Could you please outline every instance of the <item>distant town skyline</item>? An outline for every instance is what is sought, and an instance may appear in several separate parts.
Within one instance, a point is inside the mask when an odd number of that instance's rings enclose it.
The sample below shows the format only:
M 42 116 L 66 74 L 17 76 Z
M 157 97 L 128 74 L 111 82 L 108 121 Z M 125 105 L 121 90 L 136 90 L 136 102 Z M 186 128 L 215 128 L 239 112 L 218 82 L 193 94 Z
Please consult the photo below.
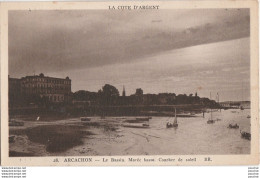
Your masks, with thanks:
M 44 73 L 44 75 L 64 78 L 68 75 L 72 81 L 72 91 L 85 90 L 96 92 L 106 84 L 111 84 L 119 90 L 121 96 L 124 85 L 127 96 L 135 93 L 136 88 L 142 88 L 145 93 L 166 93 L 187 94 L 198 92 L 199 97 L 209 97 L 211 91 L 213 100 L 218 92 L 220 96 L 220 101 L 227 101 L 250 100 L 250 18 L 248 9 L 217 9 L 179 10 L 171 10 L 123 12 L 103 10 L 83 11 L 9 11 L 9 73 L 11 77 L 16 77 Z

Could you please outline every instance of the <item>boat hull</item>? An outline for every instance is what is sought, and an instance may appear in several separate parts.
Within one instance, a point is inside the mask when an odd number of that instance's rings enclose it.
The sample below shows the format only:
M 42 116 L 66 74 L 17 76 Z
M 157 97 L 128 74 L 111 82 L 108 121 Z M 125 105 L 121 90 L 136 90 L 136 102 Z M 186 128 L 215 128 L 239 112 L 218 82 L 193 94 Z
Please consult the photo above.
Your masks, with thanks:
M 213 120 L 209 120 L 208 119 L 207 124 L 214 124 L 216 122 Z
M 123 124 L 123 127 L 136 128 L 149 128 L 149 125 L 147 124 L 143 124 L 139 125 L 135 124 Z
M 84 117 L 83 117 L 79 118 L 82 120 L 80 121 L 90 121 L 92 119 Z
M 229 124 L 228 128 L 233 129 L 238 129 L 239 127 L 236 123 L 235 125 Z
M 166 128 L 171 128 L 176 127 L 174 128 L 178 127 L 178 124 L 176 123 L 171 124 L 167 123 L 166 126 Z
M 245 132 L 241 132 L 241 137 L 248 140 L 251 140 L 251 133 Z

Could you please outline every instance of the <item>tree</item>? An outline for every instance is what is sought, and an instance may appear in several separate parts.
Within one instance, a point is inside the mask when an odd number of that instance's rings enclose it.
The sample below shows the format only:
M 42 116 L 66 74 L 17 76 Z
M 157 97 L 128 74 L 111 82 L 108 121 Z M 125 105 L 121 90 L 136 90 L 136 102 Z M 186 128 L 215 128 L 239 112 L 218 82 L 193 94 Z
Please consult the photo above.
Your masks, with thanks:
M 111 105 L 116 104 L 117 98 L 119 97 L 119 93 L 118 88 L 117 90 L 114 86 L 107 84 L 106 84 L 101 88 L 103 89 L 99 92 L 101 95 L 101 103 L 104 105 Z
M 142 96 L 143 94 L 143 90 L 141 88 L 137 88 L 139 89 L 136 89 L 136 91 L 135 95 L 138 96 Z
M 107 96 L 112 97 L 118 97 L 119 96 L 119 92 L 118 89 L 117 89 L 113 86 L 108 84 L 104 84 L 106 85 L 102 87 L 102 93 Z
M 97 92 L 93 92 L 81 90 L 78 91 L 77 90 L 74 94 L 73 92 L 73 97 L 75 100 L 82 101 L 95 101 L 95 103 L 98 99 L 98 94 Z

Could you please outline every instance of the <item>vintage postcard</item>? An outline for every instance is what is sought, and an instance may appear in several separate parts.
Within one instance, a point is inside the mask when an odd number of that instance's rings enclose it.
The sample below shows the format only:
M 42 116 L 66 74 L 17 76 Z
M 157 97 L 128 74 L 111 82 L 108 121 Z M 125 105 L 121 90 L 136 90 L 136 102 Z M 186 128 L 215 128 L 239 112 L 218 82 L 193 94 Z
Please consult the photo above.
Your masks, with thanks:
M 258 136 L 259 132 L 258 95 L 258 10 L 256 1 L 198 1 L 118 2 L 75 2 L 1 3 L 1 165 L 8 166 L 90 166 L 133 165 L 137 166 L 148 165 L 253 165 L 259 162 Z

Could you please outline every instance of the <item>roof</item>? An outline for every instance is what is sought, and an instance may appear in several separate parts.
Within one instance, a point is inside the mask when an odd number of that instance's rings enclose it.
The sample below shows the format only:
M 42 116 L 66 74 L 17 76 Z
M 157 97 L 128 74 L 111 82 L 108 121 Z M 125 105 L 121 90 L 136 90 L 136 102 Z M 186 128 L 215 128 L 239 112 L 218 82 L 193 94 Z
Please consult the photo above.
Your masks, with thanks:
M 26 76 L 21 78 L 21 79 L 26 78 L 46 78 L 60 80 L 72 80 L 68 78 L 70 77 L 63 78 L 59 78 L 46 76 L 42 75 L 43 76 L 39 75 L 34 75 L 32 76 Z

